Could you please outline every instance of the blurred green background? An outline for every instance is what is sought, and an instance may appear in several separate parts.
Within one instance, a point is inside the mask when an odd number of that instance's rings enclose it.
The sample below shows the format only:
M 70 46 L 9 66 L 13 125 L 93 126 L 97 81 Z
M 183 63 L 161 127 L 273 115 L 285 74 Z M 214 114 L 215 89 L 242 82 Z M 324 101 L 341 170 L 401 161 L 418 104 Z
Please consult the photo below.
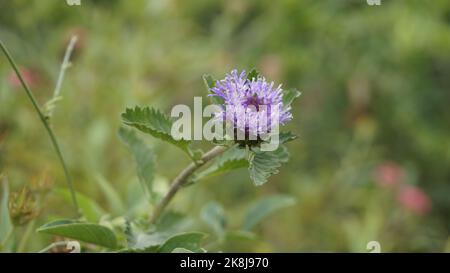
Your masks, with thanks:
M 288 88 L 298 88 L 303 94 L 293 107 L 294 120 L 286 127 L 299 135 L 300 139 L 288 144 L 292 159 L 263 187 L 254 187 L 245 169 L 213 178 L 188 188 L 177 196 L 171 207 L 192 217 L 191 229 L 209 230 L 201 221 L 200 212 L 203 205 L 214 200 L 224 205 L 230 230 L 242 222 L 243 212 L 257 198 L 274 194 L 287 194 L 296 198 L 296 204 L 279 211 L 257 227 L 258 238 L 250 241 L 237 240 L 221 247 L 222 251 L 257 251 L 280 252 L 337 251 L 366 252 L 367 241 L 380 241 L 382 251 L 450 251 L 450 1 L 382 0 L 381 6 L 370 6 L 364 1 L 232 0 L 210 1 L 153 0 L 145 1 L 81 0 L 81 6 L 69 6 L 63 1 L 0 0 L 0 36 L 20 65 L 39 102 L 43 104 L 51 97 L 65 48 L 71 35 L 78 35 L 79 40 L 62 88 L 63 100 L 58 103 L 52 123 L 73 176 L 77 191 L 96 201 L 99 211 L 106 212 L 113 218 L 125 212 L 131 215 L 144 215 L 150 211 L 140 206 L 130 213 L 139 198 L 140 187 L 135 174 L 133 158 L 116 135 L 121 123 L 120 115 L 126 107 L 151 105 L 169 112 L 173 104 L 193 104 L 193 96 L 207 94 L 200 76 L 207 72 L 220 79 L 233 68 L 248 69 L 255 67 L 268 78 Z M 7 175 L 12 192 L 16 192 L 26 185 L 48 183 L 52 188 L 39 203 L 39 214 L 34 223 L 38 226 L 53 218 L 74 216 L 70 200 L 56 189 L 66 188 L 64 176 L 47 136 L 4 56 L 0 60 L 0 173 Z M 167 184 L 190 160 L 168 144 L 140 135 L 157 151 L 159 171 L 157 179 L 161 192 L 167 188 Z M 33 233 L 22 251 L 36 251 L 49 243 L 49 237 Z M 104 192 L 106 182 L 116 190 L 123 204 L 110 201 Z M 27 232 L 25 227 L 18 227 L 18 234 Z

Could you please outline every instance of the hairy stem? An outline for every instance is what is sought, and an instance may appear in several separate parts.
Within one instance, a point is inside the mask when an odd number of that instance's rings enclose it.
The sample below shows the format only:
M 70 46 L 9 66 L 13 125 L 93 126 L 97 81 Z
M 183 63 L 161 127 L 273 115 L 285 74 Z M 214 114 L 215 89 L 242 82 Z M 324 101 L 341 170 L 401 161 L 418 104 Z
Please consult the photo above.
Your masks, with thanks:
M 169 190 L 163 198 L 157 205 L 154 210 L 152 216 L 150 220 L 150 224 L 155 224 L 166 207 L 173 198 L 180 188 L 187 183 L 190 176 L 197 170 L 210 161 L 224 152 L 228 148 L 221 146 L 217 146 L 204 154 L 199 162 L 193 162 L 180 172 L 178 176 L 174 179 L 169 189 Z
M 20 81 L 26 93 L 38 115 L 46 130 L 50 138 L 52 144 L 56 152 L 58 158 L 63 168 L 64 172 L 71 194 L 73 203 L 78 215 L 79 213 L 79 208 L 74 189 L 72 180 L 69 173 L 67 166 L 63 157 L 58 143 L 55 135 L 48 121 L 39 106 L 33 94 L 27 84 L 24 80 L 14 60 L 9 52 L 1 40 L 0 41 L 0 46 L 3 52 L 6 56 L 8 60 Z

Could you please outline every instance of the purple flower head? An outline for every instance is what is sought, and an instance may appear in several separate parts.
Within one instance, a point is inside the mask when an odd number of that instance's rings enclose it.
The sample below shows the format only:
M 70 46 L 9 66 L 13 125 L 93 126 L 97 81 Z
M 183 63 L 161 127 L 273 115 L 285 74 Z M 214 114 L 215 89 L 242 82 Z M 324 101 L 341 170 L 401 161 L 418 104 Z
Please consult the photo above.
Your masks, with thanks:
M 283 106 L 283 91 L 280 85 L 275 87 L 273 82 L 267 82 L 264 77 L 258 76 L 249 80 L 247 74 L 244 70 L 240 73 L 235 69 L 222 80 L 216 81 L 215 87 L 211 88 L 212 96 L 217 96 L 223 99 L 224 103 L 221 107 L 222 110 L 215 116 L 221 118 L 233 126 L 234 129 L 245 133 L 246 136 L 258 136 L 272 132 L 275 126 L 282 125 L 292 119 L 291 109 L 290 106 Z

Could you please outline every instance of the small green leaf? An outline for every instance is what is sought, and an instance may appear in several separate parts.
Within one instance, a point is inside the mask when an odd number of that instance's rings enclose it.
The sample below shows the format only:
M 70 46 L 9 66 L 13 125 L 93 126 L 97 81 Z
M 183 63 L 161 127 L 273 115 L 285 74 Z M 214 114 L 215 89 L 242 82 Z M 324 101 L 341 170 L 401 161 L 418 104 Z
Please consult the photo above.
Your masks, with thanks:
M 221 155 L 212 161 L 209 167 L 202 171 L 197 173 L 193 178 L 192 181 L 197 181 L 205 178 L 210 177 L 234 170 L 236 169 L 248 167 L 247 154 L 245 149 L 240 149 L 237 145 L 230 148 Z
M 184 248 L 176 248 L 170 253 L 194 253 L 194 252 Z
M 155 253 L 159 252 L 159 248 L 173 236 L 188 229 L 192 226 L 192 220 L 185 217 L 180 213 L 171 211 L 167 211 L 162 215 L 160 219 L 152 229 L 152 233 L 144 232 L 130 222 L 126 222 L 125 228 L 124 232 L 127 240 L 127 248 L 119 251 L 121 252 L 144 253 Z
M 243 230 L 248 231 L 250 230 L 263 220 L 265 218 L 276 211 L 282 208 L 295 204 L 295 199 L 289 196 L 281 195 L 273 196 L 264 198 L 258 201 L 251 206 L 248 211 L 245 218 L 243 225 Z
M 115 235 L 112 230 L 104 226 L 96 224 L 76 221 L 72 220 L 57 220 L 46 224 L 37 229 L 37 232 L 60 236 L 61 236 L 101 246 L 113 249 L 117 247 L 117 241 Z
M 13 227 L 10 217 L 9 212 L 8 202 L 9 194 L 9 190 L 8 183 L 6 177 L 2 177 L 0 174 L 0 178 L 2 181 L 3 192 L 2 194 L 0 206 L 0 245 L 5 240 L 12 231 Z
M 160 233 L 156 232 L 156 233 L 147 234 L 141 233 L 143 234 L 136 234 L 134 240 L 135 240 L 134 244 L 130 244 L 129 247 L 137 250 L 138 249 L 148 249 L 152 247 L 156 249 L 168 239 L 169 235 L 168 235 L 164 233 Z
M 205 85 L 209 93 L 211 90 L 211 88 L 213 88 L 215 84 L 215 82 L 212 76 L 208 74 L 204 74 L 202 77 Z
M 142 252 L 146 253 L 150 252 L 155 253 L 158 249 L 162 243 L 163 243 L 170 237 L 170 233 L 164 232 L 159 232 L 145 233 L 141 231 L 135 231 L 135 227 L 130 221 L 126 221 L 124 233 L 126 237 L 127 241 L 127 249 L 121 250 L 123 252 Z
M 300 96 L 301 94 L 302 93 L 295 89 L 290 89 L 288 90 L 284 90 L 284 92 L 282 100 L 284 109 L 288 108 L 296 98 Z
M 194 162 L 198 162 L 202 160 L 201 159 L 204 153 L 201 149 L 191 149 L 191 155 L 192 155 L 191 157 Z
M 138 129 L 143 132 L 151 135 L 154 137 L 173 144 L 181 149 L 185 152 L 192 158 L 193 154 L 190 149 L 190 145 L 191 141 L 188 141 L 183 139 L 179 140 L 175 140 L 171 135 L 171 131 L 173 120 L 169 117 L 157 110 L 156 109 L 147 107 L 143 108 L 137 106 L 133 109 L 127 108 L 125 113 L 122 114 L 123 123 L 127 125 Z
M 287 162 L 289 158 L 289 154 L 285 146 L 279 146 L 277 150 L 268 152 L 259 151 L 259 150 L 252 151 L 249 161 L 249 169 L 250 177 L 253 181 L 256 186 L 260 186 L 266 183 L 269 177 L 274 174 L 278 174 L 278 169 L 281 165 L 283 163 Z
M 137 172 L 139 180 L 143 189 L 149 200 L 152 196 L 153 192 L 153 182 L 155 170 L 155 156 L 152 149 L 151 149 L 140 139 L 136 135 L 132 130 L 128 130 L 124 128 L 120 128 L 119 133 L 120 139 L 126 144 L 133 155 L 136 163 Z
M 189 232 L 185 233 L 181 233 L 173 236 L 168 239 L 164 244 L 160 246 L 158 252 L 164 253 L 168 253 L 172 252 L 175 248 L 184 248 L 191 251 L 196 252 L 201 251 L 200 244 L 201 240 L 205 237 L 205 233 L 193 232 Z
M 249 231 L 241 230 L 235 230 L 233 231 L 227 231 L 225 236 L 225 240 L 228 241 L 236 241 L 240 242 L 247 241 L 255 241 L 258 239 L 256 235 L 256 234 L 253 233 Z
M 255 79 L 255 80 L 259 77 L 260 73 L 254 68 L 248 73 L 247 79 L 251 81 Z
M 282 144 L 289 142 L 298 138 L 299 137 L 291 132 L 281 132 L 279 135 L 279 142 Z
M 206 205 L 203 208 L 201 212 L 201 217 L 204 222 L 211 227 L 214 231 L 219 237 L 223 237 L 224 235 L 226 224 L 226 220 L 224 211 L 223 207 L 219 204 L 215 202 L 211 202 Z
M 87 220 L 91 222 L 95 222 L 99 220 L 101 216 L 105 214 L 105 211 L 93 200 L 85 195 L 78 192 L 76 192 L 76 197 L 82 214 Z M 61 196 L 61 198 L 67 202 L 71 202 L 71 194 L 69 190 L 65 188 L 56 188 L 55 193 L 60 196 Z

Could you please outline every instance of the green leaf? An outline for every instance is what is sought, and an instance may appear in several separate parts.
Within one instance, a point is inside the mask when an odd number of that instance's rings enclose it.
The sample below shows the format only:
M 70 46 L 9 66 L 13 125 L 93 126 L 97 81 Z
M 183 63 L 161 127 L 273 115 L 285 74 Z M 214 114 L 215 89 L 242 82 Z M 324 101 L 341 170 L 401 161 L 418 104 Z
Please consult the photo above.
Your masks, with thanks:
M 260 74 L 254 67 L 248 74 L 247 79 L 251 81 L 254 79 L 256 80 L 259 76 Z
M 191 152 L 191 157 L 194 162 L 198 162 L 202 160 L 201 159 L 204 153 L 202 149 L 192 149 L 190 150 Z
M 189 232 L 185 233 L 181 233 L 173 236 L 168 239 L 164 244 L 160 246 L 158 252 L 165 253 L 169 253 L 178 248 L 183 248 L 195 252 L 201 251 L 200 244 L 201 240 L 205 237 L 205 233 L 193 232 Z
M 121 198 L 119 193 L 116 190 L 102 175 L 98 174 L 96 176 L 96 180 L 106 198 L 107 203 L 108 202 L 109 206 L 115 214 L 121 214 L 126 211 L 125 210 L 125 206 Z
M 174 225 L 178 225 L 178 223 L 167 223 L 162 227 L 158 226 L 157 230 L 150 233 L 145 233 L 141 231 L 136 232 L 134 226 L 130 223 L 128 223 L 125 231 L 126 237 L 127 235 L 128 248 L 121 251 L 130 252 L 151 252 L 153 253 L 160 252 L 160 248 L 164 251 L 169 251 L 166 249 L 162 249 L 163 245 L 167 245 L 164 247 L 169 247 L 170 242 L 174 243 L 173 244 L 181 242 L 188 237 L 190 237 L 184 233 L 179 233 L 178 228 L 174 228 Z M 171 221 L 179 222 L 179 219 L 167 219 L 168 222 L 173 222 Z M 191 247 L 190 249 L 192 252 L 194 248 Z M 182 229 L 186 231 L 186 227 Z M 179 246 L 184 248 L 186 246 Z
M 132 130 L 128 130 L 124 128 L 119 128 L 119 136 L 122 141 L 127 145 L 129 149 L 132 153 L 135 159 L 138 177 L 142 187 L 146 195 L 150 199 L 153 193 L 153 182 L 155 170 L 155 156 L 153 150 L 148 147 L 142 140 L 138 138 Z
M 208 74 L 204 74 L 202 77 L 203 80 L 206 87 L 209 93 L 211 91 L 211 87 L 212 89 L 215 85 L 215 82 L 212 76 Z
M 167 240 L 176 234 L 179 234 L 189 229 L 192 225 L 192 221 L 178 212 L 168 211 L 162 215 L 160 219 L 152 229 L 152 233 L 144 232 L 131 222 L 126 221 L 124 232 L 126 236 L 128 245 L 127 244 L 127 249 L 121 250 L 127 252 L 150 252 L 154 253 L 158 252 L 159 247 L 163 245 Z
M 235 241 L 239 242 L 248 241 L 255 241 L 258 239 L 256 235 L 256 234 L 253 233 L 249 231 L 241 230 L 235 230 L 233 231 L 227 231 L 225 236 L 225 240 L 228 241 Z
M 193 159 L 193 153 L 190 149 L 190 145 L 191 141 L 183 140 L 185 139 L 176 140 L 172 137 L 171 132 L 171 128 L 174 121 L 169 117 L 157 110 L 156 109 L 147 107 L 143 108 L 137 106 L 133 109 L 127 108 L 125 113 L 122 114 L 123 123 L 127 125 L 138 129 L 143 132 L 151 135 L 154 137 L 173 144 L 181 149 L 185 152 Z
M 282 144 L 289 142 L 298 138 L 299 137 L 291 132 L 281 132 L 279 136 L 279 142 Z
M 76 197 L 82 214 L 88 221 L 92 222 L 96 222 L 99 220 L 101 216 L 105 214 L 105 211 L 93 200 L 85 195 L 78 192 L 76 192 Z M 64 188 L 56 188 L 54 192 L 67 202 L 71 202 L 71 194 L 69 190 Z
M 141 250 L 152 248 L 156 250 L 168 239 L 169 235 L 164 233 L 154 232 L 156 233 L 147 234 L 141 233 L 143 234 L 136 234 L 134 239 L 134 243 L 129 245 L 129 247 L 137 250 L 139 249 L 143 249 Z
M 161 216 L 157 222 L 155 227 L 157 232 L 163 232 L 173 234 L 181 232 L 188 229 L 193 225 L 192 220 L 181 213 L 172 211 L 165 211 Z
M 301 94 L 302 93 L 295 89 L 291 89 L 287 90 L 284 90 L 284 92 L 282 100 L 284 109 L 285 109 L 291 106 L 292 102 L 298 97 L 301 95 Z
M 268 152 L 265 152 L 257 150 L 252 151 L 249 161 L 249 169 L 250 177 L 256 186 L 260 186 L 266 183 L 269 177 L 274 174 L 278 174 L 278 169 L 281 165 L 283 163 L 287 162 L 289 158 L 289 154 L 285 146 L 279 146 L 277 150 Z
M 141 249 L 135 248 L 128 248 L 122 249 L 117 252 L 122 253 L 157 253 L 159 246 L 160 245 L 155 245 L 157 246 L 151 246 L 144 248 L 139 248 Z
M 194 253 L 194 252 L 184 248 L 176 248 L 170 253 Z
M 289 196 L 281 195 L 275 195 L 277 196 L 272 196 L 264 198 L 258 201 L 251 206 L 248 211 L 245 218 L 244 222 L 242 226 L 243 230 L 248 231 L 250 230 L 263 220 L 265 218 L 276 211 L 282 208 L 295 204 L 295 199 Z
M 157 232 L 147 233 L 136 231 L 132 223 L 126 220 L 124 234 L 126 235 L 127 243 L 127 249 L 121 250 L 123 252 L 145 252 L 145 253 L 149 252 L 153 253 L 157 252 L 157 251 L 161 244 L 165 242 L 170 236 L 167 232 Z
M 221 155 L 213 160 L 208 168 L 204 170 L 197 173 L 192 179 L 193 182 L 206 178 L 221 174 L 230 171 L 241 168 L 249 167 L 248 166 L 247 154 L 245 149 L 240 149 L 237 145 L 230 148 Z
M 4 242 L 4 241 L 12 231 L 13 230 L 13 226 L 10 218 L 8 205 L 9 191 L 8 183 L 6 177 L 2 177 L 0 174 L 0 178 L 2 181 L 3 192 L 2 194 L 0 206 L 0 244 Z
M 219 204 L 215 202 L 211 202 L 206 205 L 203 208 L 201 212 L 201 217 L 204 222 L 211 227 L 214 231 L 219 237 L 223 237 L 224 235 L 226 224 L 226 220 L 224 211 L 223 207 Z
M 113 249 L 117 247 L 117 241 L 114 232 L 107 227 L 96 224 L 76 221 L 74 220 L 57 220 L 46 224 L 37 229 L 37 232 L 60 236 L 61 236 L 101 246 Z

